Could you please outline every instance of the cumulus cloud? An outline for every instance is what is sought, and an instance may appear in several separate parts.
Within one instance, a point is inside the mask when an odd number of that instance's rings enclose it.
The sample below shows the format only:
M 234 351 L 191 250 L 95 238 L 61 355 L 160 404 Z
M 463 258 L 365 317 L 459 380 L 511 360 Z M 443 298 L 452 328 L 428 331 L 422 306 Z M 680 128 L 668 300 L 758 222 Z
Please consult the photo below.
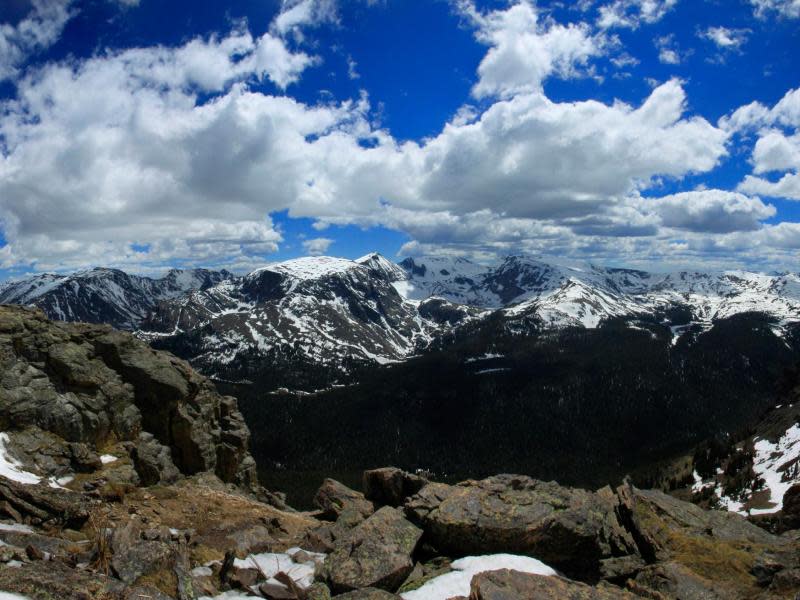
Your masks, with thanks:
M 736 231 L 753 231 L 759 229 L 762 221 L 776 215 L 776 210 L 773 206 L 765 204 L 758 198 L 746 196 L 740 193 L 712 189 L 668 195 L 653 201 L 655 211 L 660 215 L 663 226 L 697 232 L 728 233 Z
M 793 229 L 769 230 L 759 223 L 775 214 L 773 207 L 745 194 L 714 190 L 654 198 L 663 179 L 677 180 L 714 169 L 727 154 L 734 115 L 716 125 L 688 112 L 686 94 L 680 80 L 666 81 L 637 103 L 585 101 L 553 102 L 540 86 L 546 77 L 567 76 L 583 68 L 601 45 L 586 30 L 541 20 L 532 3 L 518 2 L 501 11 L 479 12 L 469 3 L 459 5 L 489 49 L 479 67 L 475 94 L 483 99 L 479 107 L 464 105 L 436 136 L 420 141 L 401 141 L 374 124 L 367 94 L 351 101 L 305 104 L 282 93 L 316 59 L 290 47 L 284 37 L 314 18 L 301 1 L 290 6 L 298 11 L 257 38 L 245 29 L 188 42 L 178 47 L 139 48 L 44 66 L 20 80 L 16 97 L 0 106 L 0 226 L 9 244 L 0 250 L 1 264 L 64 268 L 92 264 L 155 264 L 182 261 L 248 266 L 276 250 L 283 240 L 267 214 L 288 209 L 290 217 L 311 217 L 322 230 L 327 224 L 379 225 L 406 232 L 414 241 L 405 250 L 444 249 L 471 253 L 524 252 L 601 257 L 630 252 L 639 257 L 700 255 L 704 251 L 724 252 L 734 248 L 739 236 L 763 236 L 763 244 L 788 249 L 795 239 Z M 753 119 L 791 119 L 791 101 L 779 109 L 752 109 Z M 304 242 L 305 251 L 325 253 L 331 239 L 322 237 Z M 786 160 L 764 143 L 764 162 Z M 267 78 L 279 91 L 270 94 L 252 84 Z
M 46 49 L 58 40 L 64 27 L 73 15 L 72 0 L 32 0 L 30 13 L 16 25 L 5 23 L 0 23 L 0 82 L 14 77 L 18 74 L 18 70 L 31 55 Z
M 600 7 L 597 24 L 601 29 L 620 28 L 628 28 L 635 29 L 644 24 L 651 24 L 659 21 L 677 4 L 678 0 L 616 0 Z
M 506 96 L 523 91 L 536 91 L 540 89 L 543 80 L 552 75 L 568 78 L 579 75 L 591 57 L 601 54 L 603 39 L 593 36 L 585 24 L 566 26 L 551 22 L 542 23 L 536 8 L 527 0 L 520 0 L 507 9 L 481 13 L 470 0 L 461 0 L 457 5 L 462 15 L 466 16 L 477 29 L 476 38 L 490 48 L 478 67 L 479 80 L 473 89 L 473 95 L 478 98 L 495 95 Z
M 308 255 L 315 256 L 324 255 L 335 241 L 329 238 L 320 237 L 303 241 L 302 245 L 304 250 Z
M 747 175 L 737 188 L 741 192 L 779 198 L 800 200 L 800 88 L 788 91 L 772 108 L 756 102 L 740 107 L 731 115 L 720 120 L 720 126 L 736 134 L 745 135 L 754 131 L 758 134 L 751 158 L 753 174 Z M 769 178 L 763 176 L 770 173 Z

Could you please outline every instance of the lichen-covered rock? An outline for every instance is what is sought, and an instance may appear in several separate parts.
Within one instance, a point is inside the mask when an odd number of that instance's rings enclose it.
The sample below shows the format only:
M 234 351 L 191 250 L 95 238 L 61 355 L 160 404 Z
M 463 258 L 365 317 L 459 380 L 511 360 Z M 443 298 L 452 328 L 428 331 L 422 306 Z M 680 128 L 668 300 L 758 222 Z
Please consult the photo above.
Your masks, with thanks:
M 373 514 L 374 510 L 373 504 L 365 498 L 363 494 L 353 490 L 333 479 L 326 479 L 316 493 L 313 502 L 322 512 L 321 517 L 330 520 L 336 520 L 344 510 L 353 509 L 365 518 Z
M 473 554 L 514 553 L 533 556 L 575 578 L 586 580 L 599 579 L 601 561 L 608 558 L 635 555 L 638 549 L 631 535 L 618 521 L 615 514 L 616 498 L 610 489 L 594 492 L 562 487 L 552 482 L 543 482 L 520 476 L 500 475 L 480 481 L 467 481 L 454 486 L 432 483 L 423 488 L 405 504 L 407 516 L 425 530 L 427 540 L 443 554 L 458 556 Z
M 797 542 L 786 537 L 772 535 L 736 514 L 724 511 L 708 511 L 655 490 L 640 490 L 626 484 L 617 489 L 619 518 L 635 533 L 642 556 L 651 566 L 641 571 L 635 578 L 637 588 L 663 593 L 668 597 L 745 599 L 785 597 L 786 575 L 798 568 L 800 559 Z M 800 591 L 799 587 L 792 590 L 792 595 Z
M 469 600 L 630 600 L 634 600 L 639 597 L 620 589 L 607 585 L 594 587 L 559 577 L 530 574 L 511 570 L 498 570 L 478 574 L 472 579 Z
M 63 439 L 61 446 L 51 440 L 34 451 L 31 459 L 43 475 L 57 475 L 67 467 L 79 472 L 97 466 L 96 452 L 110 443 L 125 441 L 137 442 L 141 433 L 150 433 L 157 443 L 169 450 L 171 461 L 183 475 L 210 471 L 225 481 L 252 488 L 257 486 L 255 463 L 248 451 L 249 433 L 234 398 L 221 396 L 210 381 L 197 373 L 185 362 L 165 352 L 155 351 L 132 335 L 114 330 L 108 326 L 51 322 L 39 310 L 0 305 L 0 431 L 20 431 L 36 428 Z M 171 478 L 170 468 L 157 452 L 139 463 L 147 481 L 155 480 L 151 466 L 159 470 L 159 481 Z M 155 447 L 140 449 L 145 455 Z
M 389 591 L 396 591 L 413 569 L 412 555 L 422 535 L 422 531 L 405 519 L 400 511 L 390 507 L 384 507 L 354 528 L 348 534 L 336 542 L 334 550 L 325 562 L 325 573 L 332 590 L 336 592 L 345 592 L 367 587 L 374 587 Z
M 425 478 L 393 467 L 386 467 L 363 472 L 362 482 L 365 497 L 378 506 L 390 506 L 397 507 L 402 505 L 406 499 L 417 493 L 430 482 Z

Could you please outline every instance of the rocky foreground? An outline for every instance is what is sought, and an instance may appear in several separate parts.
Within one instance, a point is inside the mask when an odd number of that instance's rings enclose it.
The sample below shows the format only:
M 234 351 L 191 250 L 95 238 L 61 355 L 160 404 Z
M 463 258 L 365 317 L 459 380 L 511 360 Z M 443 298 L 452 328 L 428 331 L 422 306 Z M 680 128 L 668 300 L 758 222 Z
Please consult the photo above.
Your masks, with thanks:
M 626 485 L 589 492 L 509 474 L 449 486 L 392 468 L 365 471 L 361 493 L 327 479 L 316 494 L 317 511 L 295 512 L 258 484 L 254 462 L 248 451 L 249 434 L 233 398 L 221 396 L 184 362 L 108 327 L 51 323 L 38 311 L 0 306 L 0 590 L 32 599 L 238 599 L 246 597 L 305 600 L 326 598 L 432 600 L 469 597 L 474 600 L 593 598 L 708 599 L 770 599 L 800 597 L 800 529 L 774 535 L 733 513 L 705 510 L 662 493 Z M 795 489 L 783 512 L 800 511 Z

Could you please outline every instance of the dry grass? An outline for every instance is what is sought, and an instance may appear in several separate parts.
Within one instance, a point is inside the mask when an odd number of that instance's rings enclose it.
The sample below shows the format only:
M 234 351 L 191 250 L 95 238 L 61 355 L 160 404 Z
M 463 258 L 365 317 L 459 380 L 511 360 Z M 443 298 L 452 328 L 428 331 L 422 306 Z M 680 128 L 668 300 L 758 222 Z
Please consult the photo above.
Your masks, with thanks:
M 110 521 L 106 513 L 99 509 L 92 512 L 89 517 L 90 539 L 94 544 L 96 550 L 95 559 L 92 565 L 94 569 L 106 575 L 110 573 L 110 565 L 113 553 L 110 541 L 110 533 L 112 529 L 110 525 Z

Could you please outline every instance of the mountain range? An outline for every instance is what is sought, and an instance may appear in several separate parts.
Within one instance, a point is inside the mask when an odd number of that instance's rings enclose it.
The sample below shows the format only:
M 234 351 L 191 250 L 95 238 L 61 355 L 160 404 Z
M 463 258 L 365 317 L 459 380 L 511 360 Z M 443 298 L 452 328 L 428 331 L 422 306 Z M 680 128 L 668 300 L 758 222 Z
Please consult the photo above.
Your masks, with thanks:
M 489 322 L 508 331 L 527 333 L 572 327 L 596 328 L 620 318 L 635 329 L 642 320 L 668 328 L 673 345 L 684 335 L 708 330 L 717 320 L 755 311 L 767 316 L 777 337 L 800 320 L 800 273 L 762 274 L 742 271 L 649 273 L 637 270 L 601 267 L 586 263 L 562 264 L 513 255 L 490 267 L 463 258 L 445 257 L 408 258 L 398 264 L 374 253 L 356 260 L 326 257 L 307 257 L 271 264 L 242 276 L 202 269 L 170 271 L 163 277 L 156 279 L 100 268 L 68 275 L 41 274 L 0 286 L 0 303 L 35 305 L 53 319 L 109 323 L 118 328 L 128 329 L 157 346 L 174 350 L 210 376 L 246 379 L 249 364 L 266 358 L 277 364 L 303 362 L 348 373 L 357 365 L 396 362 L 421 352 L 454 333 L 472 331 Z

